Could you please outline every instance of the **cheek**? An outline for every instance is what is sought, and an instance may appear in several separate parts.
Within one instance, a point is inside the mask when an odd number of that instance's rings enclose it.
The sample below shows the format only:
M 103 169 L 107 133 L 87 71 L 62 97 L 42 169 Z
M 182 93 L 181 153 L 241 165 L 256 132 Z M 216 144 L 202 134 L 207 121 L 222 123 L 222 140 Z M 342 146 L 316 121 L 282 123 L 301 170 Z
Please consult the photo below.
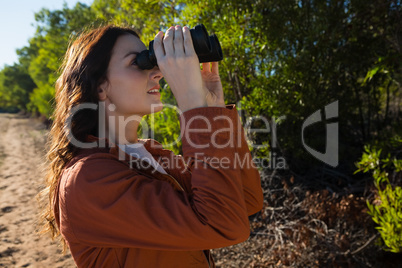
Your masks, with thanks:
M 144 91 L 146 91 L 146 87 L 148 82 L 147 76 L 145 72 L 134 70 L 136 71 L 131 70 L 125 74 L 120 77 L 120 81 L 123 86 L 127 89 L 131 91 L 134 90 L 139 92 Z
M 139 93 L 142 91 L 146 91 L 147 82 L 147 77 L 145 73 L 140 71 L 122 71 L 114 74 L 110 79 L 110 90 L 112 95 L 119 95 L 119 96 L 132 93 L 134 91 Z
M 129 70 L 131 71 L 116 73 L 110 77 L 110 85 L 109 89 L 110 95 L 110 101 L 116 105 L 118 111 L 124 113 L 128 112 L 132 112 L 133 107 L 133 103 L 135 103 L 137 108 L 142 109 L 144 105 L 147 106 L 146 98 L 147 100 L 148 81 L 148 77 L 146 72 Z
M 141 104 L 146 105 L 149 95 L 147 92 L 150 86 L 148 82 L 147 76 L 143 74 L 135 75 L 137 76 L 133 76 L 133 83 L 131 86 L 132 93 L 131 96 L 133 96 L 135 101 L 137 105 L 141 106 Z
M 147 75 L 145 72 L 139 71 L 141 72 L 134 72 L 132 75 L 133 82 L 138 85 L 146 86 L 148 82 Z M 145 87 L 144 90 L 146 90 Z

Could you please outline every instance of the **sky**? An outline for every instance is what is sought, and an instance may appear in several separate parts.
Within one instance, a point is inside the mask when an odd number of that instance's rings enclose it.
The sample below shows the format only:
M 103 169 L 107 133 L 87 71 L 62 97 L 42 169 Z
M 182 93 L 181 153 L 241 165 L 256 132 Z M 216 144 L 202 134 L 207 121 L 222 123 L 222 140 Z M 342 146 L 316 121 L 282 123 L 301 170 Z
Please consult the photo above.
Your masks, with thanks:
M 33 25 L 35 23 L 34 14 L 43 8 L 47 8 L 51 10 L 63 9 L 62 8 L 65 1 L 70 9 L 78 2 L 86 4 L 89 6 L 94 0 L 0 0 L 0 69 L 2 69 L 5 64 L 12 65 L 18 61 L 16 50 L 28 45 L 28 39 L 34 36 L 35 28 Z

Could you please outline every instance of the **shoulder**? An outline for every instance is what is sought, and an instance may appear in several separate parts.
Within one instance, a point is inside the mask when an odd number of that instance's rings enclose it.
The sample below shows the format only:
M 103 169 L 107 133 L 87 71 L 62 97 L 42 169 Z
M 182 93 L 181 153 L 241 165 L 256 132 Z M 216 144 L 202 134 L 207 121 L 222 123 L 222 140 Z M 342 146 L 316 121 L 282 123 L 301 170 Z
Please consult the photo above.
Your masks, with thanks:
M 90 214 L 92 209 L 102 207 L 107 204 L 111 204 L 118 200 L 134 185 L 139 183 L 139 181 L 150 180 L 149 178 L 142 176 L 135 169 L 131 169 L 128 165 L 112 155 L 107 153 L 95 154 L 78 159 L 74 159 L 73 163 L 66 167 L 60 179 L 59 194 L 60 203 L 65 213 L 68 213 L 71 218 L 80 217 L 78 214 L 86 215 Z M 143 178 L 140 180 L 137 178 Z
M 89 185 L 93 186 L 98 184 L 106 184 L 119 181 L 125 178 L 134 176 L 138 174 L 135 169 L 131 169 L 128 163 L 121 161 L 115 156 L 109 153 L 94 153 L 94 154 L 83 156 L 78 156 L 72 159 L 63 171 L 61 178 L 61 188 L 71 188 L 79 188 L 85 190 Z

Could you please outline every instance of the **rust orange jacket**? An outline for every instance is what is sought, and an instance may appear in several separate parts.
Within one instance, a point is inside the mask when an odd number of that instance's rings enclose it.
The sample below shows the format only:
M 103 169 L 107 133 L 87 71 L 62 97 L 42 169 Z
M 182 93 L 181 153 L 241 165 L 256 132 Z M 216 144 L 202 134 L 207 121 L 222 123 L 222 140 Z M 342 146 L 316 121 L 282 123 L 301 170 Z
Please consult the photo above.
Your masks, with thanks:
M 60 178 L 54 202 L 54 210 L 56 221 L 61 233 L 68 245 L 77 267 L 215 267 L 209 249 L 223 247 L 239 243 L 247 239 L 250 235 L 248 216 L 261 210 L 263 201 L 260 177 L 251 157 L 235 105 L 228 105 L 225 107 L 202 107 L 189 110 L 180 115 L 180 123 L 183 155 L 176 155 L 171 151 L 162 148 L 161 144 L 152 139 L 140 140 L 161 166 L 165 169 L 168 174 L 163 174 L 136 158 L 126 154 L 110 142 L 91 136 L 87 141 L 99 144 L 95 148 L 81 149 L 79 153 L 65 168 Z

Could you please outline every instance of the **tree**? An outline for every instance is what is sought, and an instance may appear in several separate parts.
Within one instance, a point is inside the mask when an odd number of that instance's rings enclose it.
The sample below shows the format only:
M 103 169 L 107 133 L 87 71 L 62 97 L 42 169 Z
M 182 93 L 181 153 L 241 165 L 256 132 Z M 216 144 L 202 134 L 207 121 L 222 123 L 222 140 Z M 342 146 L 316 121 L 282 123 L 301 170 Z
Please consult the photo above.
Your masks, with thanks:
M 297 1 L 232 1 L 212 0 L 207 2 L 187 1 L 181 15 L 181 20 L 194 24 L 201 22 L 218 34 L 226 58 L 220 65 L 225 72 L 221 72 L 227 95 L 231 101 L 240 101 L 248 116 L 261 116 L 269 119 L 273 117 L 286 116 L 278 128 L 277 138 L 282 151 L 295 171 L 310 170 L 314 166 L 323 166 L 304 150 L 301 141 L 302 122 L 310 115 L 333 101 L 339 100 L 340 158 L 340 167 L 352 172 L 354 168 L 353 162 L 360 156 L 363 144 L 392 134 L 400 130 L 401 64 L 401 29 L 400 24 L 401 6 L 399 1 L 371 1 L 351 0 L 317 1 L 313 0 Z M 321 122 L 312 129 L 305 129 L 311 145 L 321 151 L 325 148 L 326 136 L 325 122 Z M 266 133 L 256 134 L 251 138 L 258 144 L 270 144 L 272 150 L 273 145 Z M 253 127 L 263 127 L 262 122 L 255 119 Z
M 29 73 L 37 86 L 30 96 L 30 101 L 28 106 L 31 112 L 38 112 L 49 117 L 53 112 L 52 101 L 55 93 L 54 86 L 59 74 L 58 70 L 68 46 L 69 40 L 91 25 L 99 23 L 91 9 L 87 6 L 78 2 L 71 10 L 65 4 L 62 10 L 57 10 L 51 11 L 47 9 L 43 9 L 34 15 L 37 23 L 37 29 L 34 37 L 30 39 L 28 47 L 22 48 L 19 52 L 23 62 L 27 62 Z
M 15 111 L 19 110 L 26 111 L 27 109 L 26 105 L 29 100 L 29 95 L 32 91 L 35 86 L 35 84 L 29 75 L 27 69 L 21 65 L 17 63 L 11 66 L 5 66 L 0 72 L 0 108 L 4 110 L 11 111 Z

